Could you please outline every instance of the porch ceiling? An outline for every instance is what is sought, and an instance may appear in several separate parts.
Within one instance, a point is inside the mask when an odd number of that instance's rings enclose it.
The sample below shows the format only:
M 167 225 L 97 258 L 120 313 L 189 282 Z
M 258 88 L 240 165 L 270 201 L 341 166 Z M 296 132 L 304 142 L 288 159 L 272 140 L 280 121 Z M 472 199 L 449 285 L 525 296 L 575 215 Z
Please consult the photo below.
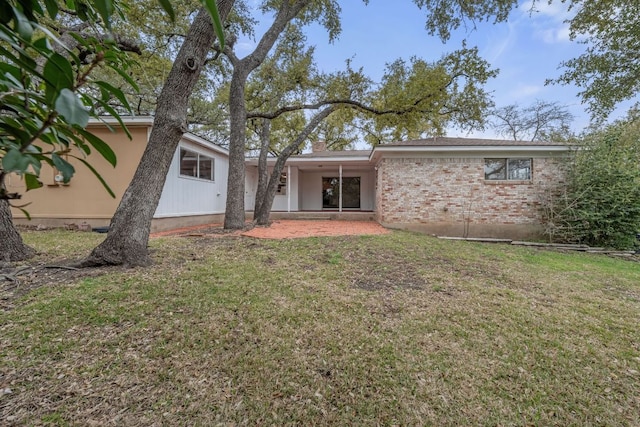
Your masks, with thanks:
M 338 170 L 342 164 L 343 170 L 373 170 L 374 166 L 368 158 L 356 159 L 352 158 L 312 159 L 289 159 L 285 165 L 295 167 L 302 171 Z M 257 167 L 257 159 L 254 163 L 253 159 L 246 164 Z M 269 158 L 268 164 L 271 166 L 276 162 Z
M 373 170 L 373 165 L 367 161 L 365 162 L 356 162 L 350 161 L 348 162 L 302 162 L 304 163 L 294 162 L 290 163 L 292 167 L 295 166 L 302 171 L 313 171 L 334 170 L 338 170 L 342 164 L 343 170 Z

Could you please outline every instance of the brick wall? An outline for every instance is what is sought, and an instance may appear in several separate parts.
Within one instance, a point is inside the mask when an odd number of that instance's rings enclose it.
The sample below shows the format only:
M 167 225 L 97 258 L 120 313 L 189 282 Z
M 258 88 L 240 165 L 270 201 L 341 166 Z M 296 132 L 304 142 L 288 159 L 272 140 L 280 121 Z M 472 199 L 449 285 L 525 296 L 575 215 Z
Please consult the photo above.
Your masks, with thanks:
M 376 196 L 378 221 L 384 224 L 438 224 L 442 227 L 457 226 L 459 230 L 468 230 L 475 226 L 479 230 L 489 230 L 482 225 L 504 226 L 538 225 L 540 221 L 540 194 L 564 180 L 564 158 L 533 158 L 532 181 L 493 182 L 484 180 L 484 158 L 384 158 L 378 165 L 378 184 Z M 475 234 L 501 234 L 486 231 Z

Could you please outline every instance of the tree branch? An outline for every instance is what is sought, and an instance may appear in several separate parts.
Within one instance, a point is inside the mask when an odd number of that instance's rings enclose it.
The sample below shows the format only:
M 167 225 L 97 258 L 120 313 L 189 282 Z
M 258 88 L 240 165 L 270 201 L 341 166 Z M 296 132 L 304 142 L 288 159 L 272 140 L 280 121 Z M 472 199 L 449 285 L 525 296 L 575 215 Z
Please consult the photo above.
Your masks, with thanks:
M 408 114 L 414 112 L 418 112 L 431 113 L 432 109 L 421 109 L 416 107 L 422 102 L 432 96 L 431 94 L 421 98 L 408 107 L 399 109 L 380 109 L 372 107 L 361 102 L 350 99 L 338 99 L 326 100 L 311 104 L 302 104 L 283 107 L 273 112 L 253 112 L 247 113 L 247 118 L 255 118 L 274 119 L 286 113 L 295 111 L 306 110 L 315 110 L 328 105 L 333 105 L 337 106 L 341 105 L 346 106 L 377 115 L 384 115 L 388 114 L 401 115 Z

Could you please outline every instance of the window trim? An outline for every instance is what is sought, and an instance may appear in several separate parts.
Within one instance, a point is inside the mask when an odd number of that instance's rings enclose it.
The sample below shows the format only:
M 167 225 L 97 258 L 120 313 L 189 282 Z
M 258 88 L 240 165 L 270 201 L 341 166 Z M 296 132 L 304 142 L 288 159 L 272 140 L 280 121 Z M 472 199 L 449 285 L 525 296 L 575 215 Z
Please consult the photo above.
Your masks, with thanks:
M 533 179 L 533 158 L 529 157 L 485 157 L 484 160 L 483 170 L 484 174 L 484 182 L 487 183 L 531 183 Z M 509 169 L 509 162 L 517 160 L 519 161 L 524 160 L 529 160 L 529 177 L 524 179 L 520 178 L 510 178 Z M 486 169 L 487 161 L 497 161 L 501 160 L 505 162 L 505 178 L 489 178 Z
M 179 152 L 178 169 L 178 173 L 179 177 L 189 179 L 193 179 L 206 182 L 215 182 L 215 157 L 210 156 L 206 155 L 194 150 L 181 146 Z M 182 151 L 186 151 L 185 157 L 188 153 L 196 156 L 196 162 L 195 175 L 184 174 L 183 171 L 182 161 L 183 161 Z M 201 160 L 211 160 L 211 178 L 201 177 L 200 174 Z

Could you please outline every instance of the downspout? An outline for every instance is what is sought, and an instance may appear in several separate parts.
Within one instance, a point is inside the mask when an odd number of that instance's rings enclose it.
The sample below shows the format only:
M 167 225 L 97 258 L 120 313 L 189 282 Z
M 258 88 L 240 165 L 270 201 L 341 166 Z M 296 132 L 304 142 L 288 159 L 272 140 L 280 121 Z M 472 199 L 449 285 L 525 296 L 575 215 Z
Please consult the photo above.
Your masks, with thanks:
M 291 166 L 287 164 L 287 212 L 291 212 Z
M 339 166 L 339 212 L 342 212 L 343 198 L 342 189 L 343 183 L 342 172 L 343 174 L 342 165 L 341 163 Z

